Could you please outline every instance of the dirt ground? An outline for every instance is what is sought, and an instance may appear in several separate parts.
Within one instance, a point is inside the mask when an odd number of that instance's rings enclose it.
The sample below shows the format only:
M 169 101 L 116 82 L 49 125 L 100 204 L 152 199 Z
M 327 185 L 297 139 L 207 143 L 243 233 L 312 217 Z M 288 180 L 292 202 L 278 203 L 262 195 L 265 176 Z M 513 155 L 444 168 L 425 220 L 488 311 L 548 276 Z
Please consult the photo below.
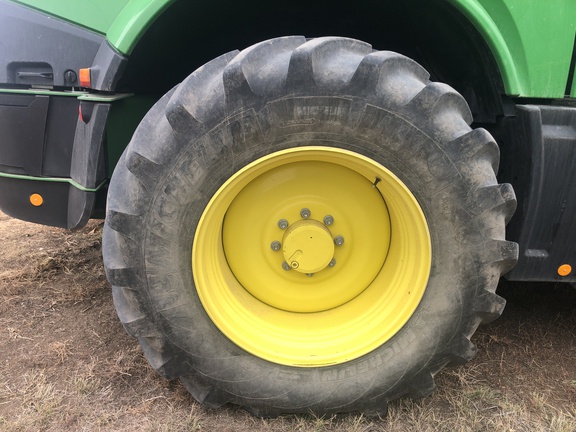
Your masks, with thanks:
M 195 403 L 180 383 L 159 378 L 148 366 L 136 341 L 127 336 L 116 317 L 101 261 L 101 221 L 91 221 L 85 229 L 74 232 L 20 222 L 0 214 L 0 431 L 181 431 L 198 430 L 231 431 L 475 431 L 576 431 L 576 289 L 566 284 L 500 284 L 499 293 L 508 299 L 508 304 L 502 318 L 480 329 L 473 338 L 480 350 L 474 361 L 462 367 L 446 369 L 437 375 L 438 390 L 431 396 L 418 401 L 402 400 L 393 402 L 386 417 L 377 419 L 354 415 L 319 418 L 308 416 L 287 416 L 276 419 L 258 419 L 233 406 L 212 411 Z

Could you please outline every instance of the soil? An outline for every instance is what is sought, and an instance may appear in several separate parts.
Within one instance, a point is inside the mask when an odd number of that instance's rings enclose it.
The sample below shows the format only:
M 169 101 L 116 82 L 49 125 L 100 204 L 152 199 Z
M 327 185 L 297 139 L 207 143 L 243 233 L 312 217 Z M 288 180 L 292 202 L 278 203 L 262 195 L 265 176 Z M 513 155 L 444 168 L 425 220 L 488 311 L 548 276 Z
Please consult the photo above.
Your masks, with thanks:
M 0 410 L 0 430 L 212 430 L 226 431 L 293 430 L 308 431 L 331 430 L 367 431 L 402 430 L 576 430 L 576 290 L 569 284 L 515 284 L 502 282 L 498 292 L 509 301 L 501 319 L 479 329 L 473 340 L 480 348 L 476 358 L 469 364 L 441 372 L 436 379 L 438 390 L 431 396 L 419 401 L 400 400 L 392 403 L 387 418 L 367 419 L 360 415 L 347 415 L 321 419 L 307 416 L 288 416 L 270 420 L 256 419 L 234 406 L 211 410 L 196 404 L 178 381 L 168 381 L 156 375 L 148 365 L 136 341 L 127 335 L 116 317 L 101 260 L 101 239 L 102 221 L 92 221 L 80 231 L 71 231 L 18 221 L 0 213 Z

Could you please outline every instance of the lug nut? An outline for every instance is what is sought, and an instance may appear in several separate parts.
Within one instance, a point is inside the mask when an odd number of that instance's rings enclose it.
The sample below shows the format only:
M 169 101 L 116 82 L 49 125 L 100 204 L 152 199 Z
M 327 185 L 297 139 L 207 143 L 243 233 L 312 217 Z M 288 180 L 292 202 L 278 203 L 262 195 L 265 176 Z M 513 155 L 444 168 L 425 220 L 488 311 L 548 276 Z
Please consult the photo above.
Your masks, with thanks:
M 336 261 L 335 258 L 333 258 L 328 265 L 328 266 L 332 268 L 333 267 L 336 265 Z
M 281 246 L 281 243 L 278 241 L 273 241 L 270 245 L 271 249 L 276 252 L 280 250 Z
M 291 268 L 285 260 L 282 264 L 282 266 L 283 270 L 287 271 L 291 270 Z
M 312 273 L 306 273 L 305 275 L 308 277 L 312 277 L 315 275 Z
M 329 215 L 326 215 L 323 220 L 323 221 L 326 226 L 330 226 L 334 223 L 334 219 L 333 216 Z
M 342 246 L 344 242 L 344 238 L 343 237 L 339 235 L 334 238 L 334 243 L 338 246 Z
M 280 219 L 278 222 L 278 227 L 283 230 L 287 229 L 289 225 L 288 221 L 285 219 Z
M 311 211 L 307 208 L 303 208 L 302 210 L 301 208 L 300 214 L 303 219 L 308 219 L 310 217 L 311 213 Z

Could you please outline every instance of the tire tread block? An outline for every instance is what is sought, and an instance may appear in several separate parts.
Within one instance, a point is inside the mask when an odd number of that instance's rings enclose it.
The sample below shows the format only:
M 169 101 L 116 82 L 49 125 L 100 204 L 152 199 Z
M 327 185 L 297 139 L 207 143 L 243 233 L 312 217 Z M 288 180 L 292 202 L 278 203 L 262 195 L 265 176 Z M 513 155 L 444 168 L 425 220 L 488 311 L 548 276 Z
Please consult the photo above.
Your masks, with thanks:
M 365 56 L 360 63 L 345 91 L 351 94 L 355 94 L 369 99 L 380 98 L 385 94 L 387 106 L 404 105 L 424 88 L 429 79 L 430 75 L 422 66 L 410 59 L 400 54 L 389 51 L 378 51 Z
M 357 40 L 337 37 L 324 37 L 310 40 L 293 51 L 290 61 L 286 86 L 289 90 L 302 92 L 307 91 L 320 92 L 328 90 L 332 91 L 342 89 L 347 85 L 358 65 L 366 55 L 373 51 L 371 45 Z
M 235 50 L 222 55 L 209 62 L 195 71 L 178 86 L 167 104 L 165 115 L 172 127 L 180 134 L 187 134 L 204 124 L 213 112 L 224 111 L 225 104 L 224 89 L 222 74 L 228 63 L 238 55 L 239 51 Z

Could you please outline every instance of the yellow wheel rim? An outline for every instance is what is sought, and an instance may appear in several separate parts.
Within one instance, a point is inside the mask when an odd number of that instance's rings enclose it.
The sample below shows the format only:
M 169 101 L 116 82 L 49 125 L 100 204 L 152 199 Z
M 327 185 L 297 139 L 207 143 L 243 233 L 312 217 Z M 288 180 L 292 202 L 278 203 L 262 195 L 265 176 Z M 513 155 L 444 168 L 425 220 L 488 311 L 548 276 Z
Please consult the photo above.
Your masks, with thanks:
M 415 311 L 424 293 L 431 267 L 431 243 L 425 216 L 411 192 L 393 173 L 374 161 L 354 152 L 326 147 L 303 147 L 281 151 L 261 158 L 237 172 L 214 195 L 204 211 L 195 234 L 192 261 L 195 284 L 202 304 L 215 325 L 238 346 L 260 358 L 283 365 L 313 367 L 343 363 L 367 354 L 387 341 L 403 327 Z

